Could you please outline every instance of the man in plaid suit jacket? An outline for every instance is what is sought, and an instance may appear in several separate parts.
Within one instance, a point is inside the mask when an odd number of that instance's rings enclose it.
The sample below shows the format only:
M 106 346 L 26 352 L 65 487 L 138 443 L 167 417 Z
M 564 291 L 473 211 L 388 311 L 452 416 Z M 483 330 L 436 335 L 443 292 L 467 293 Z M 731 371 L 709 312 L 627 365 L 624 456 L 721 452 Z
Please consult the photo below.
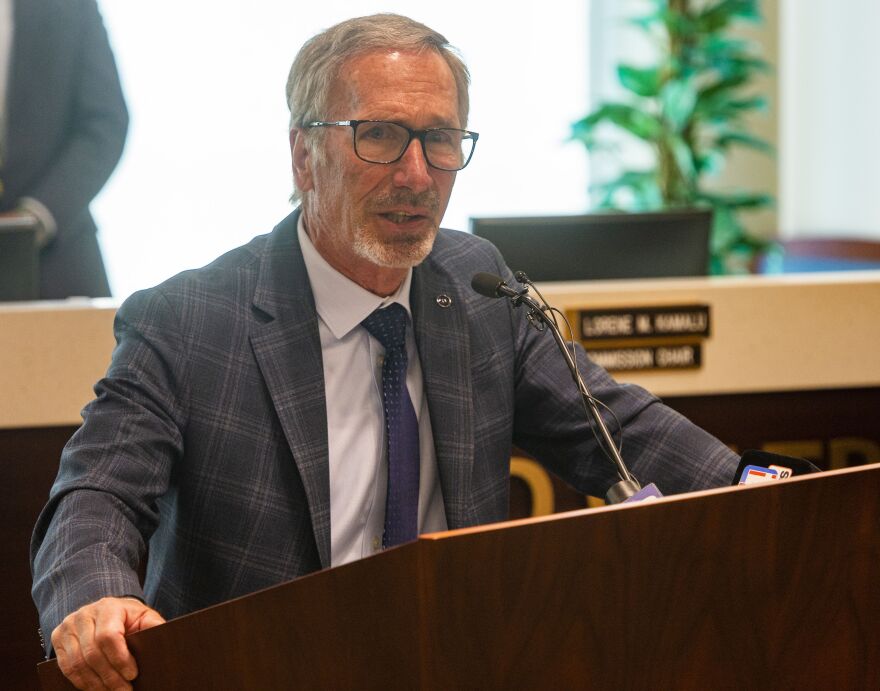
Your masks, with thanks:
M 341 276 L 373 296 L 390 296 L 405 286 L 433 445 L 431 453 L 445 526 L 459 528 L 507 518 L 510 448 L 516 443 L 581 492 L 601 495 L 616 480 L 613 466 L 599 452 L 568 370 L 550 335 L 536 332 L 510 304 L 476 295 L 469 283 L 477 271 L 512 277 L 495 247 L 468 234 L 438 229 L 457 171 L 466 165 L 477 136 L 463 130 L 467 116 L 467 73 L 441 36 L 420 24 L 389 14 L 344 22 L 306 44 L 294 64 L 288 88 L 292 114 L 291 146 L 296 192 L 303 204 L 271 232 L 199 269 L 132 296 L 119 310 L 115 327 L 118 344 L 111 365 L 84 414 L 84 423 L 65 449 L 59 474 L 34 535 L 34 597 L 62 669 L 81 688 L 123 687 L 137 673 L 122 634 L 335 564 L 332 445 L 328 429 L 338 397 L 330 404 L 328 331 L 316 299 L 313 251 Z M 628 460 L 635 475 L 669 494 L 730 483 L 738 457 L 639 387 L 617 384 L 578 349 L 578 361 L 592 393 L 612 409 L 624 430 Z M 308 81 L 329 56 L 339 58 L 329 82 Z M 136 572 L 148 542 L 149 557 L 143 590 Z M 450 137 L 460 158 L 446 159 Z

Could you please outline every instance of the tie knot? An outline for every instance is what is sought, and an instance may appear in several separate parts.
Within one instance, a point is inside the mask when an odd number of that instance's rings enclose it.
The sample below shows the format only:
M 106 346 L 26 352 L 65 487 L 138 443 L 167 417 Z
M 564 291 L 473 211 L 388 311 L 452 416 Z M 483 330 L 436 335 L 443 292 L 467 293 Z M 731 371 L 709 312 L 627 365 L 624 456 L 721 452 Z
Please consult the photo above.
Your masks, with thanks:
M 380 342 L 387 351 L 404 345 L 407 320 L 407 314 L 405 308 L 396 302 L 385 308 L 376 310 L 363 320 L 362 324 L 374 338 Z

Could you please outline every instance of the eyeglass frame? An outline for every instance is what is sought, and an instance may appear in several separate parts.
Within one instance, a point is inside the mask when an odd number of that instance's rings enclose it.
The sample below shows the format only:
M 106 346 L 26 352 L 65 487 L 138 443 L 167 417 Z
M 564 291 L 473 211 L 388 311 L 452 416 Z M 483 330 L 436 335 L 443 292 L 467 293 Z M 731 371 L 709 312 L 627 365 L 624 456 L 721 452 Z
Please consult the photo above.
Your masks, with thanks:
M 356 120 L 329 121 L 315 121 L 304 124 L 305 128 L 340 126 L 348 126 L 352 128 L 352 143 L 355 154 L 359 159 L 368 163 L 387 165 L 396 163 L 404 156 L 412 141 L 416 139 L 420 142 L 425 162 L 432 168 L 446 172 L 457 172 L 464 169 L 469 163 L 472 158 L 479 137 L 479 133 L 458 128 L 444 127 L 436 127 L 419 130 L 410 128 L 398 122 L 383 120 Z M 358 126 L 366 123 L 382 123 L 395 125 L 405 130 L 408 134 L 408 138 L 400 153 L 395 159 L 387 161 L 375 161 L 364 158 L 358 151 L 356 134 Z M 439 167 L 431 162 L 427 153 L 425 139 L 430 132 L 450 130 L 463 133 L 467 135 L 462 139 L 470 138 L 473 144 L 467 159 L 461 167 L 452 169 Z

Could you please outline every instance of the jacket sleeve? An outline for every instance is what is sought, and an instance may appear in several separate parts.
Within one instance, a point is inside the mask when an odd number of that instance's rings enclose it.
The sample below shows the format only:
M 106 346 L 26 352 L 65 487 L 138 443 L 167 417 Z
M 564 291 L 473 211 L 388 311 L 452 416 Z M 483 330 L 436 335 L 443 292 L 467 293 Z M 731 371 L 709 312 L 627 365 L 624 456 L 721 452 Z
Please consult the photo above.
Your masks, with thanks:
M 137 571 L 158 520 L 158 503 L 169 488 L 173 463 L 182 456 L 186 409 L 185 353 L 174 312 L 161 292 L 136 293 L 119 310 L 114 326 L 117 343 L 107 375 L 95 387 L 96 398 L 83 410 L 83 423 L 64 449 L 48 503 L 37 521 L 31 544 L 33 593 L 48 654 L 50 635 L 67 614 L 102 597 L 129 595 L 144 598 Z
M 582 493 L 603 497 L 610 486 L 617 482 L 616 467 L 600 448 L 577 387 L 551 334 L 530 328 L 522 309 L 512 313 L 512 328 L 516 334 L 515 415 L 514 444 L 532 455 L 553 472 Z M 654 482 L 663 494 L 673 494 L 731 484 L 739 457 L 721 442 L 666 405 L 656 396 L 636 385 L 616 382 L 603 368 L 591 361 L 579 343 L 574 348 L 580 373 L 593 397 L 601 402 L 601 413 L 612 434 L 621 443 L 621 454 L 628 468 L 642 485 Z

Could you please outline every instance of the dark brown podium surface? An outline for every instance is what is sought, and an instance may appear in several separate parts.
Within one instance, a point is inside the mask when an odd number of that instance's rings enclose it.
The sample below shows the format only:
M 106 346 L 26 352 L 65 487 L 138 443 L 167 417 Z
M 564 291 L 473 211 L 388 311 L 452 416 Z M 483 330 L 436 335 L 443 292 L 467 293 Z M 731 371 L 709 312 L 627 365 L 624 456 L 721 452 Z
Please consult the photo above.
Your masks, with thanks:
M 319 573 L 176 619 L 128 638 L 142 670 L 135 689 L 421 688 L 426 689 L 594 688 L 707 689 L 805 688 L 878 689 L 880 678 L 880 464 L 771 483 L 703 492 L 634 505 L 593 509 L 428 536 L 374 557 Z M 68 688 L 53 661 L 38 666 L 44 690 Z

